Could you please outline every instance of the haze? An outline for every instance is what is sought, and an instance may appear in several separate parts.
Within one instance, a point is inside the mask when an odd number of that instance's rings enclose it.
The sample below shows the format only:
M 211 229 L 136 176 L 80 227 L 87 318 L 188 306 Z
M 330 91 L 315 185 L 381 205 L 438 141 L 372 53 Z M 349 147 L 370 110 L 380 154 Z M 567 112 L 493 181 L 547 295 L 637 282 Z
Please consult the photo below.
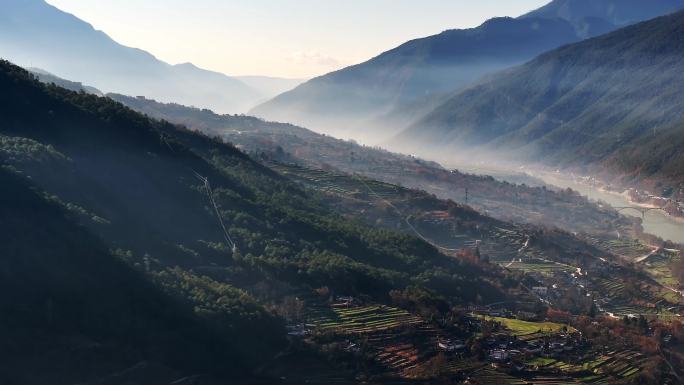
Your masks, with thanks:
M 163 60 L 173 63 L 191 62 L 202 67 L 234 75 L 264 75 L 294 78 L 309 78 L 364 61 L 407 40 L 440 32 L 447 29 L 473 27 L 494 16 L 518 16 L 547 2 L 543 0 L 487 0 L 476 2 L 461 0 L 371 0 L 292 0 L 288 1 L 268 0 L 199 0 L 195 1 L 175 0 L 48 0 L 49 3 L 90 23 L 123 44 L 147 50 Z

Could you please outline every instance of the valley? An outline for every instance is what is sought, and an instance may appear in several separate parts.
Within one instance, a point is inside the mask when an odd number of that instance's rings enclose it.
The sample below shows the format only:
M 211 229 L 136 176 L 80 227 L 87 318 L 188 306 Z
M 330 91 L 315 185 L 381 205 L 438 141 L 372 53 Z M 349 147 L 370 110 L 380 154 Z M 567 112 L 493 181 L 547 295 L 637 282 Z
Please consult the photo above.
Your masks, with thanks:
M 666 212 L 659 209 L 646 212 L 642 214 L 638 209 L 646 208 L 644 209 L 663 207 L 660 205 L 642 204 L 637 201 L 632 200 L 628 193 L 619 193 L 606 190 L 602 186 L 586 182 L 583 182 L 583 178 L 577 177 L 572 175 L 564 177 L 551 173 L 545 173 L 535 175 L 539 178 L 552 185 L 562 188 L 571 188 L 579 192 L 593 200 L 605 202 L 614 208 L 618 208 L 625 215 L 642 219 L 641 224 L 645 232 L 675 243 L 684 244 L 684 216 Z M 628 208 L 633 206 L 635 209 Z
M 288 124 L 269 122 L 246 116 L 219 115 L 212 112 L 175 104 L 167 104 L 148 99 L 134 98 L 121 95 L 108 96 L 142 113 L 212 135 L 216 135 L 235 144 L 244 151 L 258 158 L 276 160 L 324 170 L 338 170 L 346 173 L 363 175 L 369 178 L 389 183 L 426 191 L 440 198 L 470 205 L 481 212 L 506 221 L 540 224 L 563 228 L 569 231 L 582 231 L 614 234 L 617 229 L 625 233 L 630 233 L 633 223 L 609 208 L 602 208 L 576 193 L 565 191 L 556 192 L 548 189 L 538 182 L 533 186 L 503 182 L 488 176 L 465 173 L 445 168 L 438 163 L 373 147 L 360 145 L 353 141 L 345 141 Z
M 679 91 L 684 84 L 684 0 L 553 0 L 535 10 L 516 2 L 492 1 L 507 8 L 500 16 L 478 2 L 286 2 L 160 2 L 74 2 L 70 0 L 8 0 L 0 3 L 0 366 L 0 385 L 684 385 L 684 141 L 684 104 Z
M 651 248 L 629 237 L 636 224 L 608 207 L 602 207 L 573 192 L 547 190 L 534 178 L 535 187 L 507 183 L 504 171 L 497 179 L 443 169 L 438 164 L 316 134 L 295 126 L 271 123 L 248 117 L 219 116 L 208 111 L 161 103 L 152 100 L 110 95 L 138 110 L 179 124 L 160 145 L 173 149 L 177 140 L 188 143 L 197 142 L 187 127 L 229 140 L 270 169 L 320 196 L 320 203 L 347 219 L 420 238 L 445 255 L 480 266 L 490 276 L 484 281 L 503 294 L 499 298 L 483 296 L 468 307 L 446 305 L 441 296 L 463 296 L 463 288 L 452 287 L 439 272 L 416 276 L 414 282 L 435 291 L 421 293 L 418 300 L 401 299 L 400 290 L 388 302 L 353 294 L 359 287 L 325 285 L 315 289 L 294 288 L 274 305 L 287 322 L 288 337 L 296 346 L 285 357 L 299 356 L 312 349 L 314 356 L 341 354 L 344 362 L 357 362 L 359 356 L 378 356 L 363 366 L 333 365 L 312 377 L 283 372 L 279 359 L 259 370 L 295 381 L 353 383 L 360 373 L 378 383 L 400 379 L 429 382 L 431 377 L 473 378 L 511 383 L 586 381 L 610 383 L 617 378 L 629 379 L 647 369 L 647 358 L 639 359 L 637 366 L 620 366 L 621 357 L 637 357 L 633 342 L 610 343 L 613 351 L 596 350 L 598 346 L 585 347 L 580 358 L 551 352 L 528 356 L 530 364 L 521 372 L 512 371 L 510 357 L 493 369 L 483 367 L 481 359 L 473 359 L 471 346 L 465 364 L 463 355 L 440 354 L 439 341 L 467 341 L 469 334 L 448 332 L 449 328 L 480 324 L 468 314 L 495 314 L 499 323 L 522 327 L 513 321 L 534 322 L 548 318 L 549 307 L 576 325 L 579 319 L 570 314 L 604 314 L 606 326 L 617 320 L 645 317 L 658 326 L 680 316 L 684 302 L 674 286 L 672 267 L 678 255 L 653 253 Z M 574 212 L 580 207 L 586 214 L 579 222 L 576 217 L 560 216 L 552 223 L 573 226 L 576 236 L 563 230 L 543 227 L 544 222 L 529 218 L 530 211 L 547 212 L 549 216 L 562 211 Z M 193 268 L 220 281 L 225 279 L 221 267 L 208 265 Z M 460 321 L 444 330 L 446 324 L 434 321 L 436 316 L 445 317 L 444 311 L 462 314 Z M 501 353 L 496 342 L 483 348 L 485 361 Z M 528 350 L 537 351 L 536 343 L 544 346 L 547 337 L 528 342 Z M 463 189 L 450 190 L 468 183 L 469 201 L 466 207 Z M 516 224 L 505 221 L 518 215 L 527 219 Z M 186 246 L 182 248 L 193 255 L 201 249 Z M 506 353 L 524 350 L 522 346 L 503 349 Z M 472 209 L 482 204 L 489 206 L 481 213 Z M 281 250 L 277 241 L 266 248 Z M 578 362 L 592 362 L 588 367 L 571 363 Z M 493 213 L 498 220 L 482 214 Z M 212 154 L 208 147 L 200 153 Z M 452 196 L 458 200 L 440 200 Z

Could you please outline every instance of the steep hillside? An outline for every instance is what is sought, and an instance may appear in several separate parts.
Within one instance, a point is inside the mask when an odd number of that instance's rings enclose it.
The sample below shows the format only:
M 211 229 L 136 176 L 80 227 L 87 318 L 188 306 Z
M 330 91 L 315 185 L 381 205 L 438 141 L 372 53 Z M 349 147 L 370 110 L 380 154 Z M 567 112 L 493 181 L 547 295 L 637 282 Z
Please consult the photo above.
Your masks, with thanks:
M 684 182 L 684 107 L 680 91 L 684 86 L 683 53 L 684 13 L 679 13 L 626 28 L 607 35 L 550 52 L 521 67 L 499 74 L 455 95 L 400 136 L 398 140 L 420 146 L 438 146 L 448 151 L 473 147 L 472 156 L 477 157 L 478 147 L 484 145 L 499 152 L 508 151 L 526 160 L 542 160 L 553 165 L 568 166 L 596 165 L 631 180 L 654 178 L 667 181 L 670 185 Z
M 240 356 L 240 349 L 228 342 L 236 335 L 216 332 L 192 312 L 192 307 L 165 294 L 142 275 L 111 255 L 106 244 L 76 222 L 74 215 L 57 204 L 23 177 L 15 174 L 4 165 L 0 170 L 0 251 L 0 287 L 5 294 L 0 301 L 0 338 L 3 342 L 0 382 L 7 384 L 69 384 L 96 381 L 101 384 L 132 383 L 169 383 L 190 374 L 201 374 L 222 367 L 239 383 L 249 374 L 241 367 L 245 362 Z M 241 300 L 237 300 L 234 305 L 239 309 Z
M 627 23 L 665 14 L 684 7 L 683 0 L 661 0 L 645 3 L 641 1 L 584 0 L 566 1 L 556 0 L 545 7 L 517 19 L 505 18 L 493 19 L 474 29 L 446 31 L 440 34 L 408 42 L 364 63 L 316 78 L 252 110 L 253 114 L 273 120 L 290 122 L 330 134 L 373 142 L 386 138 L 431 109 L 442 100 L 444 94 L 470 84 L 482 76 L 526 61 L 541 53 L 568 43 L 607 32 Z
M 209 107 L 218 111 L 234 113 L 243 112 L 267 97 L 238 80 L 218 73 L 204 70 L 190 64 L 170 65 L 142 50 L 123 46 L 85 22 L 48 4 L 43 0 L 4 0 L 0 5 L 0 57 L 28 67 L 38 67 L 58 76 L 71 79 L 78 79 L 105 92 L 121 92 L 134 95 L 143 95 L 169 101 L 180 101 L 186 104 Z
M 79 82 L 75 82 L 64 79 L 57 76 L 41 69 L 35 68 L 28 68 L 29 72 L 36 76 L 37 79 L 44 83 L 49 84 L 54 84 L 58 86 L 72 91 L 79 92 L 83 91 L 89 93 L 100 96 L 105 96 L 102 92 L 94 87 L 89 86 L 83 84 Z
M 520 63 L 542 52 L 577 39 L 572 26 L 565 21 L 540 19 L 520 20 L 505 18 L 489 20 L 478 28 L 466 30 L 450 30 L 437 35 L 408 42 L 364 63 L 316 78 L 252 110 L 252 114 L 272 120 L 290 122 L 338 136 L 375 140 L 385 137 L 393 131 L 389 124 L 385 129 L 389 132 L 363 130 L 365 126 L 381 116 L 389 118 L 402 107 L 411 105 L 430 104 L 435 97 L 469 83 L 483 74 Z
M 554 0 L 550 3 L 522 17 L 538 17 L 551 18 L 558 17 L 576 23 L 582 23 L 582 20 L 602 20 L 615 26 L 622 26 L 664 15 L 680 10 L 684 4 L 679 0 L 653 0 L 649 1 L 637 0 Z
M 521 175 L 516 184 L 501 182 L 489 176 L 473 175 L 443 168 L 437 163 L 337 139 L 288 124 L 268 122 L 249 116 L 218 115 L 210 111 L 187 107 L 176 104 L 164 104 L 152 100 L 110 94 L 108 96 L 142 113 L 215 136 L 224 138 L 257 157 L 276 160 L 283 163 L 294 163 L 320 169 L 334 169 L 394 184 L 427 191 L 441 198 L 467 204 L 494 217 L 508 221 L 546 225 L 563 228 L 572 231 L 585 231 L 595 233 L 612 233 L 628 224 L 614 211 L 597 205 L 574 193 L 558 192 L 539 187 L 542 183 Z
M 44 378 L 34 378 L 23 368 L 54 365 L 38 372 L 57 384 L 93 381 L 121 383 L 120 375 L 131 375 L 130 383 L 169 383 L 176 376 L 205 375 L 222 383 L 253 371 L 279 353 L 285 336 L 284 321 L 265 307 L 279 309 L 287 296 L 310 293 L 315 288 L 326 287 L 334 294 L 358 295 L 377 302 L 388 301 L 390 291 L 414 285 L 441 290 L 442 297 L 454 303 L 472 303 L 477 297 L 492 302 L 503 296 L 488 272 L 478 265 L 446 257 L 420 239 L 383 230 L 377 230 L 334 214 L 312 194 L 255 162 L 230 145 L 144 117 L 111 100 L 41 84 L 23 70 L 3 61 L 0 65 L 0 114 L 7 123 L 0 128 L 0 159 L 3 169 L 2 209 L 4 213 L 2 248 L 6 248 L 3 273 L 13 276 L 3 281 L 13 293 L 27 293 L 28 298 L 6 299 L 9 308 L 29 313 L 3 312 L 6 332 L 16 349 L 21 365 L 5 374 L 20 384 L 45 383 Z M 87 355 L 105 368 L 70 362 L 71 368 L 49 360 L 52 355 L 66 359 L 81 346 L 102 346 L 112 339 L 111 361 Z M 50 344 L 47 356 L 32 354 L 27 349 L 37 337 Z M 51 311 L 70 328 L 63 332 L 50 328 Z M 190 343 L 177 348 L 188 335 L 205 349 L 198 355 Z M 144 296 L 134 288 L 144 284 L 163 294 Z M 168 325 L 184 325 L 177 336 L 163 336 Z M 162 372 L 159 382 L 148 379 L 143 367 Z M 179 310 L 162 304 L 166 295 L 179 303 Z M 115 285 L 129 281 L 130 291 L 113 292 Z M 158 307 L 143 305 L 149 300 L 164 309 L 164 317 L 155 313 Z M 82 277 L 69 286 L 63 277 Z M 124 298 L 141 298 L 119 307 Z M 198 323 L 194 331 L 192 321 L 177 321 L 187 316 Z M 152 330 L 159 327 L 160 342 Z M 103 259 L 93 266 L 91 257 Z M 35 329 L 19 333 L 23 326 Z M 86 336 L 87 341 L 68 336 Z M 109 329 L 110 322 L 121 328 Z M 97 297 L 103 301 L 90 305 Z

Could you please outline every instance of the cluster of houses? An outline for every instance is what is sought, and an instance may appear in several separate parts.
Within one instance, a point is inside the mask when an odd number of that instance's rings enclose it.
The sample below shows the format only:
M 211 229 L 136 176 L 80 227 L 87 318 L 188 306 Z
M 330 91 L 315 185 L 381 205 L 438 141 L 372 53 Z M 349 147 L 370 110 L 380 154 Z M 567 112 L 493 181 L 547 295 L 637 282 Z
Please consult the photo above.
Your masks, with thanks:
M 449 224 L 454 221 L 448 211 L 444 210 L 445 211 L 431 211 L 426 213 L 424 220 L 428 223 L 435 225 L 440 225 Z
M 513 336 L 503 335 L 493 336 L 483 341 L 487 351 L 487 357 L 493 363 L 499 365 L 510 364 L 518 358 L 523 358 L 528 359 L 532 357 L 557 358 L 563 358 L 566 354 L 571 354 L 582 345 L 583 341 L 580 333 L 566 333 L 564 332 L 529 341 L 522 340 Z
M 466 346 L 463 340 L 459 340 L 443 339 L 439 338 L 437 344 L 437 348 L 443 352 L 452 353 L 457 353 L 465 351 Z
M 287 325 L 286 329 L 289 336 L 296 337 L 306 337 L 310 335 L 312 328 L 316 325 L 309 325 L 301 323 L 302 324 Z
M 643 191 L 632 188 L 628 190 L 628 194 L 633 202 L 652 205 L 656 207 L 661 207 L 669 214 L 675 216 L 684 216 L 684 202 L 679 201 L 655 195 L 647 191 Z

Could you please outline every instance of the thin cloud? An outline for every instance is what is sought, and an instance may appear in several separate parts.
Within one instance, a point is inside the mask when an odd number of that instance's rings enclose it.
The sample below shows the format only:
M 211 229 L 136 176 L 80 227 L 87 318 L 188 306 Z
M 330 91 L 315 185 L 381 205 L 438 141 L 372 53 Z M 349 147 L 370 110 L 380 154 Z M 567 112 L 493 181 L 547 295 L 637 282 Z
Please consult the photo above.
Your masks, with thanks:
M 294 52 L 286 56 L 287 60 L 294 63 L 304 65 L 314 65 L 322 67 L 334 68 L 343 66 L 344 64 L 342 61 L 318 51 L 311 50 L 313 51 L 300 51 Z

